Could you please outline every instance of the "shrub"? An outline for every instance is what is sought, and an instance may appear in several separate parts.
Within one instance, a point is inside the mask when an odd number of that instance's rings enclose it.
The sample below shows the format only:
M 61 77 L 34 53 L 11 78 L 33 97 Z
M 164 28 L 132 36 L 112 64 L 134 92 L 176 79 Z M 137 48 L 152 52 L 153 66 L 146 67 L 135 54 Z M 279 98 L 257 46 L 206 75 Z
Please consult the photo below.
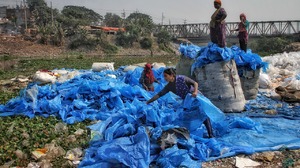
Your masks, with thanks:
M 137 38 L 135 34 L 128 34 L 128 35 L 122 32 L 118 32 L 116 36 L 116 45 L 121 46 L 127 48 L 132 46 L 133 44 L 133 42 L 135 42 Z
M 104 53 L 109 54 L 116 54 L 118 51 L 118 47 L 107 42 L 103 42 L 100 44 L 103 49 Z
M 168 45 L 160 44 L 159 43 L 159 48 L 164 51 L 170 53 L 175 54 L 175 53 Z
M 162 44 L 166 45 L 170 43 L 171 39 L 171 36 L 168 31 L 164 30 L 160 31 L 159 34 L 158 32 L 156 36 L 157 38 L 157 42 L 158 44 Z
M 146 38 L 143 38 L 142 41 L 141 39 L 139 43 L 140 43 L 141 48 L 145 49 L 149 49 L 153 47 L 152 46 L 153 43 L 151 38 L 144 37 Z
M 81 47 L 87 48 L 88 50 L 92 50 L 96 48 L 97 44 L 97 41 L 92 39 L 86 39 L 88 38 L 82 39 L 78 39 L 80 38 L 76 39 L 71 42 L 70 41 L 69 48 L 72 49 L 77 49 Z
M 254 51 L 259 53 L 259 54 L 263 56 L 277 53 L 281 53 L 284 52 L 287 45 L 290 44 L 290 40 L 287 39 L 283 37 L 277 37 L 271 38 L 263 37 L 256 42 L 256 43 L 251 45 L 250 47 L 253 48 Z

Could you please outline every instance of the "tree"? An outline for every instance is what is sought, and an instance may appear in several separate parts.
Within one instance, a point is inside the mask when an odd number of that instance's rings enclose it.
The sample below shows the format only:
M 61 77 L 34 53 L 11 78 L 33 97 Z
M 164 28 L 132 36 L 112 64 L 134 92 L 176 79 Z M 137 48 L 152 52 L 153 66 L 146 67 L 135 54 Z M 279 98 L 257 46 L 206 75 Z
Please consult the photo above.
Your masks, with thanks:
M 146 36 L 150 35 L 154 27 L 154 24 L 152 19 L 149 15 L 141 13 L 135 12 L 136 13 L 132 13 L 126 18 L 126 22 L 127 26 L 131 26 L 133 25 L 137 27 L 139 31 L 141 36 Z
M 92 23 L 97 23 L 103 20 L 103 17 L 99 14 L 90 9 L 84 8 L 86 7 L 74 6 L 65 6 L 61 12 L 63 16 L 61 17 L 61 21 L 63 21 L 67 25 L 71 25 L 76 26 L 81 25 L 86 26 L 94 24 Z
M 104 23 L 106 26 L 113 27 L 122 27 L 122 23 L 123 21 L 121 17 L 115 14 L 110 13 L 106 13 L 106 15 L 104 17 Z
M 46 4 L 45 0 L 28 0 L 25 2 L 27 2 L 30 12 L 31 12 L 37 8 L 39 7 L 43 7 L 47 6 L 47 2 Z
M 168 31 L 164 30 L 160 30 L 162 31 L 158 32 L 156 36 L 157 36 L 157 42 L 158 44 L 162 44 L 162 45 L 166 46 L 170 43 L 171 39 L 171 36 Z
M 48 4 L 43 0 L 28 0 L 25 2 L 27 2 L 29 9 L 35 21 L 34 25 L 35 24 L 39 26 L 45 26 L 50 23 L 52 22 L 52 17 L 54 18 L 58 16 L 59 14 L 58 10 L 56 9 L 52 9 L 46 5 Z

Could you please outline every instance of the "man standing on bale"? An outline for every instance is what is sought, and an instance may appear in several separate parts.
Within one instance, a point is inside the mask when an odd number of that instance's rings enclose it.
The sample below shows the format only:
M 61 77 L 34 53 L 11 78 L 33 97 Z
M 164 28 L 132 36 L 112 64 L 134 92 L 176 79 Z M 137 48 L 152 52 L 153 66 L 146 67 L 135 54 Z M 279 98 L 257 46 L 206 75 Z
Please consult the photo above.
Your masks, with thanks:
M 214 43 L 218 44 L 219 47 L 224 48 L 226 44 L 226 34 L 225 23 L 225 19 L 227 16 L 227 14 L 223 7 L 222 9 L 221 6 L 221 0 L 215 0 L 214 2 L 214 6 L 216 9 L 216 10 L 211 17 L 210 26 L 210 33 L 211 41 Z

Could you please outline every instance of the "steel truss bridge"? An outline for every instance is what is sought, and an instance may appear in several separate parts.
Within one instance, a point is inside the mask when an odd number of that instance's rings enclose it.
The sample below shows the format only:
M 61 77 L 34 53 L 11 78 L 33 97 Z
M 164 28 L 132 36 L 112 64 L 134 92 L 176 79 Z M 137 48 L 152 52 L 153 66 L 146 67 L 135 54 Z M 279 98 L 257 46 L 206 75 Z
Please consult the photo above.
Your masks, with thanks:
M 295 34 L 299 34 L 300 32 L 300 20 L 292 20 L 288 21 L 268 21 L 254 22 L 250 22 L 248 33 L 250 37 L 271 36 L 291 36 Z M 210 31 L 209 27 L 209 23 L 199 23 L 197 24 L 187 24 L 165 25 L 158 25 L 155 30 L 155 32 L 162 31 L 160 30 L 165 30 L 169 32 L 173 37 L 180 38 L 194 39 L 197 38 L 208 38 L 209 36 Z M 235 29 L 239 28 L 238 27 L 239 22 L 227 22 L 226 25 L 226 36 L 229 37 L 236 37 L 237 33 L 236 31 L 234 32 L 230 32 L 230 30 Z

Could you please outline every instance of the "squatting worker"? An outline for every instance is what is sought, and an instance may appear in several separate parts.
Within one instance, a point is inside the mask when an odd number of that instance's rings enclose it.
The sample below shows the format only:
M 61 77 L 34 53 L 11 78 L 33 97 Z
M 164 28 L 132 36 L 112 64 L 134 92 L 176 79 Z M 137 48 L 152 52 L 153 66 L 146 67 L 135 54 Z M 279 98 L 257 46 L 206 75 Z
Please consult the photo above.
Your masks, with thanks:
M 143 71 L 140 77 L 139 81 L 145 90 L 150 91 L 154 91 L 154 87 L 153 83 L 156 82 L 158 82 L 159 83 L 156 78 L 155 78 L 153 73 L 151 64 L 147 63 L 147 65 L 146 63 Z
M 224 48 L 226 44 L 226 34 L 225 23 L 225 19 L 227 16 L 227 14 L 224 8 L 221 7 L 222 3 L 221 4 L 221 0 L 215 0 L 214 2 L 214 6 L 216 9 L 216 10 L 211 17 L 210 26 L 210 37 L 212 42 L 216 44 L 218 44 L 219 47 Z
M 185 99 L 185 98 L 188 93 L 192 93 L 192 97 L 196 97 L 198 93 L 198 83 L 195 81 L 186 76 L 182 75 L 176 75 L 176 71 L 172 68 L 168 68 L 163 71 L 164 78 L 168 83 L 161 91 L 146 102 L 148 104 L 156 100 L 166 94 L 170 91 L 177 95 L 183 99 Z M 207 130 L 209 138 L 213 138 L 212 128 L 210 120 L 206 114 L 203 115 L 207 117 L 204 121 L 204 124 Z M 200 112 L 204 113 L 204 110 Z
M 246 52 L 247 51 L 248 35 L 249 22 L 248 21 L 246 18 L 246 16 L 243 12 L 241 15 L 240 13 L 240 22 L 237 29 L 231 30 L 231 32 L 234 31 L 238 31 L 238 35 L 240 47 L 242 50 Z

